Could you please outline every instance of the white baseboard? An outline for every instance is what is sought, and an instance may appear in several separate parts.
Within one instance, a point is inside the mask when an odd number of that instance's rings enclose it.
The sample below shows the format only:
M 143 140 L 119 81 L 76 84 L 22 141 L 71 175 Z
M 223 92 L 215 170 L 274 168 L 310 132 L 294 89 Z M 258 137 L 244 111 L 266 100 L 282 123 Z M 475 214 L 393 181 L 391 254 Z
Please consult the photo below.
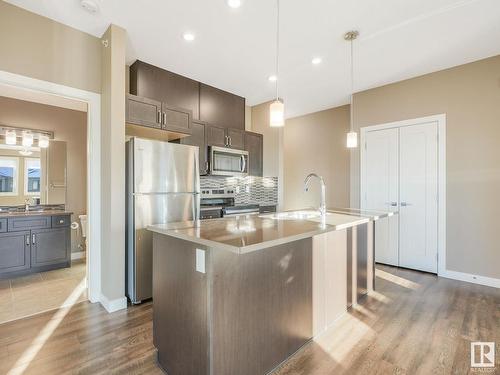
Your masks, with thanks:
M 80 251 L 78 252 L 72 252 L 71 255 L 71 260 L 73 260 L 82 259 L 86 257 L 86 252 L 84 251 Z
M 127 308 L 127 298 L 125 297 L 117 298 L 119 299 L 109 300 L 108 298 L 101 294 L 99 303 L 100 302 L 102 306 L 106 309 L 108 313 L 110 313 Z
M 493 278 L 477 275 L 470 274 L 456 271 L 446 270 L 444 272 L 440 272 L 438 276 L 456 280 L 458 280 L 478 284 L 491 287 L 500 288 L 500 279 Z

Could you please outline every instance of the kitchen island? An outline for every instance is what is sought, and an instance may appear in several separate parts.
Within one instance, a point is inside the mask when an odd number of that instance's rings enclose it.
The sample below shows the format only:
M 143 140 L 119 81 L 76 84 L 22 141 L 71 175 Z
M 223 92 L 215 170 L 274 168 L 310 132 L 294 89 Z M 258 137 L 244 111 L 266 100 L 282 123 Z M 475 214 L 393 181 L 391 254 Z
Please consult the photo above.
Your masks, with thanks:
M 170 230 L 170 225 L 153 225 L 147 228 L 153 232 L 153 287 L 154 343 L 158 351 L 158 363 L 169 375 L 186 374 L 231 374 L 252 375 L 268 373 L 317 335 L 324 331 L 346 310 L 348 303 L 348 256 L 358 236 L 352 234 L 361 228 L 369 228 L 370 217 L 357 214 L 349 215 L 329 211 L 324 217 L 313 211 L 295 211 L 257 216 L 243 216 L 201 221 L 198 227 L 189 222 Z

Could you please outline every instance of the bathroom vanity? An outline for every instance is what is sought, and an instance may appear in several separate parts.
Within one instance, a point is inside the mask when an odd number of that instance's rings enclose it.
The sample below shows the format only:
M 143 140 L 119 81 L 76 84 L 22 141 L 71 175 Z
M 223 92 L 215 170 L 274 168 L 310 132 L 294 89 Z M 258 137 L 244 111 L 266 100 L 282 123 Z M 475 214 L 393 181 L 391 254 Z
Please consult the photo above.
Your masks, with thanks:
M 0 213 L 0 278 L 7 278 L 71 266 L 71 212 L 59 210 L 49 210 L 47 211 L 10 212 Z

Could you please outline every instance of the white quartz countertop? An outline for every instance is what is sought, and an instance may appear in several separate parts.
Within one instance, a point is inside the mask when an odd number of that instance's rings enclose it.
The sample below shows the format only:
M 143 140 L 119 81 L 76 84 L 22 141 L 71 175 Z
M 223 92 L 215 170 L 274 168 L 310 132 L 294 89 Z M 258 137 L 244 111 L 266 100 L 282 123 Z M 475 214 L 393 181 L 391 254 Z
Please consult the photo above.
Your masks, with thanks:
M 341 230 L 370 222 L 369 217 L 359 215 L 351 215 L 329 211 L 323 218 L 317 211 L 309 210 L 293 211 L 259 215 L 245 215 L 200 221 L 197 226 L 192 222 L 168 224 L 160 224 L 148 226 L 149 231 L 189 241 L 210 247 L 223 249 L 242 254 L 310 237 L 331 231 Z

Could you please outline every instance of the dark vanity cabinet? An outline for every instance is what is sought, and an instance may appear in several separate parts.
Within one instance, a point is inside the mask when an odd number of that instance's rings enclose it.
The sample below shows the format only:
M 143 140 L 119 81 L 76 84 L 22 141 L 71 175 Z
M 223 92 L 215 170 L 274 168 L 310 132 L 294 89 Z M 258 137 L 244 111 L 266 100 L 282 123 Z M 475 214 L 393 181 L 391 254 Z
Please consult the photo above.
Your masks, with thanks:
M 60 268 L 69 267 L 71 262 L 71 231 L 70 227 L 71 221 L 70 214 L 52 215 L 40 215 L 36 214 L 16 217 L 1 218 L 0 222 L 5 224 L 6 232 L 0 234 L 0 277 L 9 277 Z
M 256 176 L 263 176 L 263 135 L 261 134 L 250 132 L 245 132 L 244 137 L 244 141 L 245 145 L 244 149 L 249 152 L 249 175 Z

